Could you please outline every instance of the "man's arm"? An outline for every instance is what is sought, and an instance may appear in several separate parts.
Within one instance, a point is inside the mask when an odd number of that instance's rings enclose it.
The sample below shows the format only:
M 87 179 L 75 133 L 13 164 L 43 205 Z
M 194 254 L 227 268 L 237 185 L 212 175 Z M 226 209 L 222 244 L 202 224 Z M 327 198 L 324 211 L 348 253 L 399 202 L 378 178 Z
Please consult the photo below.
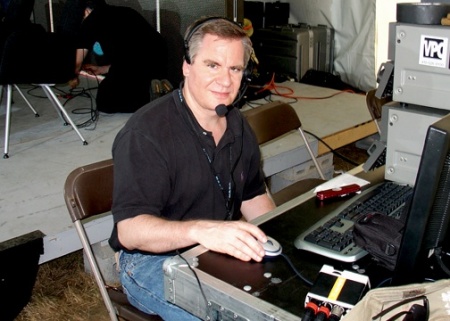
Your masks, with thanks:
M 201 244 L 206 248 L 213 251 L 228 254 L 244 261 L 248 261 L 252 259 L 256 261 L 261 261 L 264 255 L 264 250 L 260 242 L 266 243 L 267 239 L 264 233 L 256 226 L 243 221 L 219 221 L 203 220 L 181 221 L 171 221 L 152 215 L 142 214 L 130 219 L 126 219 L 117 223 L 118 233 L 120 243 L 129 250 L 138 250 L 156 253 L 162 253 L 167 252 L 197 244 Z
M 105 65 L 101 66 L 90 64 L 87 64 L 83 65 L 83 70 L 85 70 L 89 73 L 93 74 L 94 75 L 103 75 L 108 73 L 111 66 L 109 65 Z
M 76 52 L 75 71 L 75 78 L 71 79 L 69 82 L 69 86 L 72 88 L 74 88 L 78 86 L 79 84 L 79 80 L 78 76 L 81 70 L 82 65 L 85 58 L 88 52 L 88 50 L 86 49 L 82 49 L 78 48 Z
M 75 70 L 76 74 L 79 74 L 80 70 L 81 72 L 82 65 L 88 53 L 88 51 L 87 49 L 79 48 L 76 52 L 76 61 Z
M 246 220 L 250 221 L 261 215 L 262 215 L 272 210 L 276 207 L 270 195 L 266 191 L 266 193 L 255 197 L 249 200 L 243 202 L 241 206 L 241 212 Z

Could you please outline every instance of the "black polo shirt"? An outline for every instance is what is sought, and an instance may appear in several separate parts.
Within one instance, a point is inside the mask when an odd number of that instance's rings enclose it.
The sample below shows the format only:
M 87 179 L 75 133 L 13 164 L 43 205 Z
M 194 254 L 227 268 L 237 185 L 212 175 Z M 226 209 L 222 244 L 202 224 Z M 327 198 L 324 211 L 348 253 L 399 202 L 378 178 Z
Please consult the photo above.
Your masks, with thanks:
M 182 99 L 180 90 L 174 92 L 154 101 L 137 111 L 118 134 L 113 145 L 114 173 L 114 194 L 112 211 L 115 222 L 142 214 L 151 214 L 173 220 L 207 219 L 222 220 L 240 218 L 240 207 L 243 200 L 248 200 L 265 192 L 264 178 L 260 165 L 260 151 L 254 133 L 238 109 L 232 109 L 227 116 L 227 130 L 216 147 L 212 135 L 201 128 Z M 109 243 L 117 251 L 120 247 L 115 226 Z M 232 212 L 230 217 L 226 202 L 234 204 L 228 207 Z

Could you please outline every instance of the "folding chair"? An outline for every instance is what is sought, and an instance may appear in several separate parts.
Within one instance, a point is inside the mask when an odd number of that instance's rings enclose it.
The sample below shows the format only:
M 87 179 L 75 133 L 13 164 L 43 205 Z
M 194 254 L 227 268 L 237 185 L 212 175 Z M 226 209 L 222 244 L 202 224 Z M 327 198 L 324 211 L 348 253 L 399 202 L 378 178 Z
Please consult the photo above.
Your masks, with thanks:
M 98 162 L 77 168 L 69 174 L 66 180 L 64 190 L 64 197 L 70 216 L 79 236 L 85 253 L 111 319 L 117 321 L 119 317 L 126 320 L 133 321 L 158 321 L 162 320 L 159 316 L 146 314 L 134 307 L 129 303 L 127 298 L 120 288 L 108 286 L 104 280 L 95 257 L 85 229 L 84 224 L 87 220 L 101 214 L 109 212 L 112 206 L 113 182 L 113 163 L 111 159 Z
M 297 182 L 272 195 L 277 206 L 299 195 L 324 182 L 326 179 L 301 126 L 301 122 L 297 114 L 291 105 L 279 101 L 275 101 L 247 111 L 243 112 L 244 117 L 247 119 L 257 138 L 258 144 L 262 144 L 272 140 L 294 130 L 298 131 L 304 142 L 310 156 L 318 172 L 321 179 L 310 179 Z
M 378 134 L 382 135 L 381 134 L 381 130 L 379 124 L 380 119 L 381 121 L 382 113 L 382 107 L 386 104 L 393 100 L 391 96 L 380 98 L 379 99 L 376 95 L 376 90 L 374 89 L 369 91 L 368 91 L 366 95 L 366 103 L 367 107 L 372 119 L 374 122 L 377 128 Z

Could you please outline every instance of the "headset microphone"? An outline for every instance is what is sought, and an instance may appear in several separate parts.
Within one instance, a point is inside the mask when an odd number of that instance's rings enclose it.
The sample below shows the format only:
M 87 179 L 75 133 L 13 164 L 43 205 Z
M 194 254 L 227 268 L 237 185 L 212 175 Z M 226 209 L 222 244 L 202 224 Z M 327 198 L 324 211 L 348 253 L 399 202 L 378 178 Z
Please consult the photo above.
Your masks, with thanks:
M 243 81 L 239 90 L 239 93 L 237 97 L 231 105 L 219 104 L 221 105 L 216 106 L 215 111 L 216 109 L 216 114 L 220 117 L 222 117 L 228 114 L 239 102 L 244 95 L 248 86 L 248 81 Z
M 224 104 L 220 104 L 215 109 L 216 113 L 219 117 L 223 117 L 235 106 L 231 105 L 228 105 L 228 106 Z

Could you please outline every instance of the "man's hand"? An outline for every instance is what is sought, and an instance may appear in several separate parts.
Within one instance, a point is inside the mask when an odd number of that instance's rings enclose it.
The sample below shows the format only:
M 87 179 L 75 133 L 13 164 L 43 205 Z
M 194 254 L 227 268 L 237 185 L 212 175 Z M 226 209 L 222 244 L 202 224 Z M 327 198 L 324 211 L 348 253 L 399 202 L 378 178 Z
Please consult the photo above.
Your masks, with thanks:
M 261 244 L 267 241 L 267 238 L 263 231 L 253 224 L 241 221 L 218 222 L 212 221 L 198 221 L 199 225 L 191 230 L 198 242 L 210 250 L 222 253 L 226 253 L 243 261 L 247 261 L 254 260 L 259 262 L 263 259 L 265 252 Z
M 74 78 L 68 81 L 68 85 L 73 89 L 77 87 L 79 84 L 79 78 L 77 77 Z

